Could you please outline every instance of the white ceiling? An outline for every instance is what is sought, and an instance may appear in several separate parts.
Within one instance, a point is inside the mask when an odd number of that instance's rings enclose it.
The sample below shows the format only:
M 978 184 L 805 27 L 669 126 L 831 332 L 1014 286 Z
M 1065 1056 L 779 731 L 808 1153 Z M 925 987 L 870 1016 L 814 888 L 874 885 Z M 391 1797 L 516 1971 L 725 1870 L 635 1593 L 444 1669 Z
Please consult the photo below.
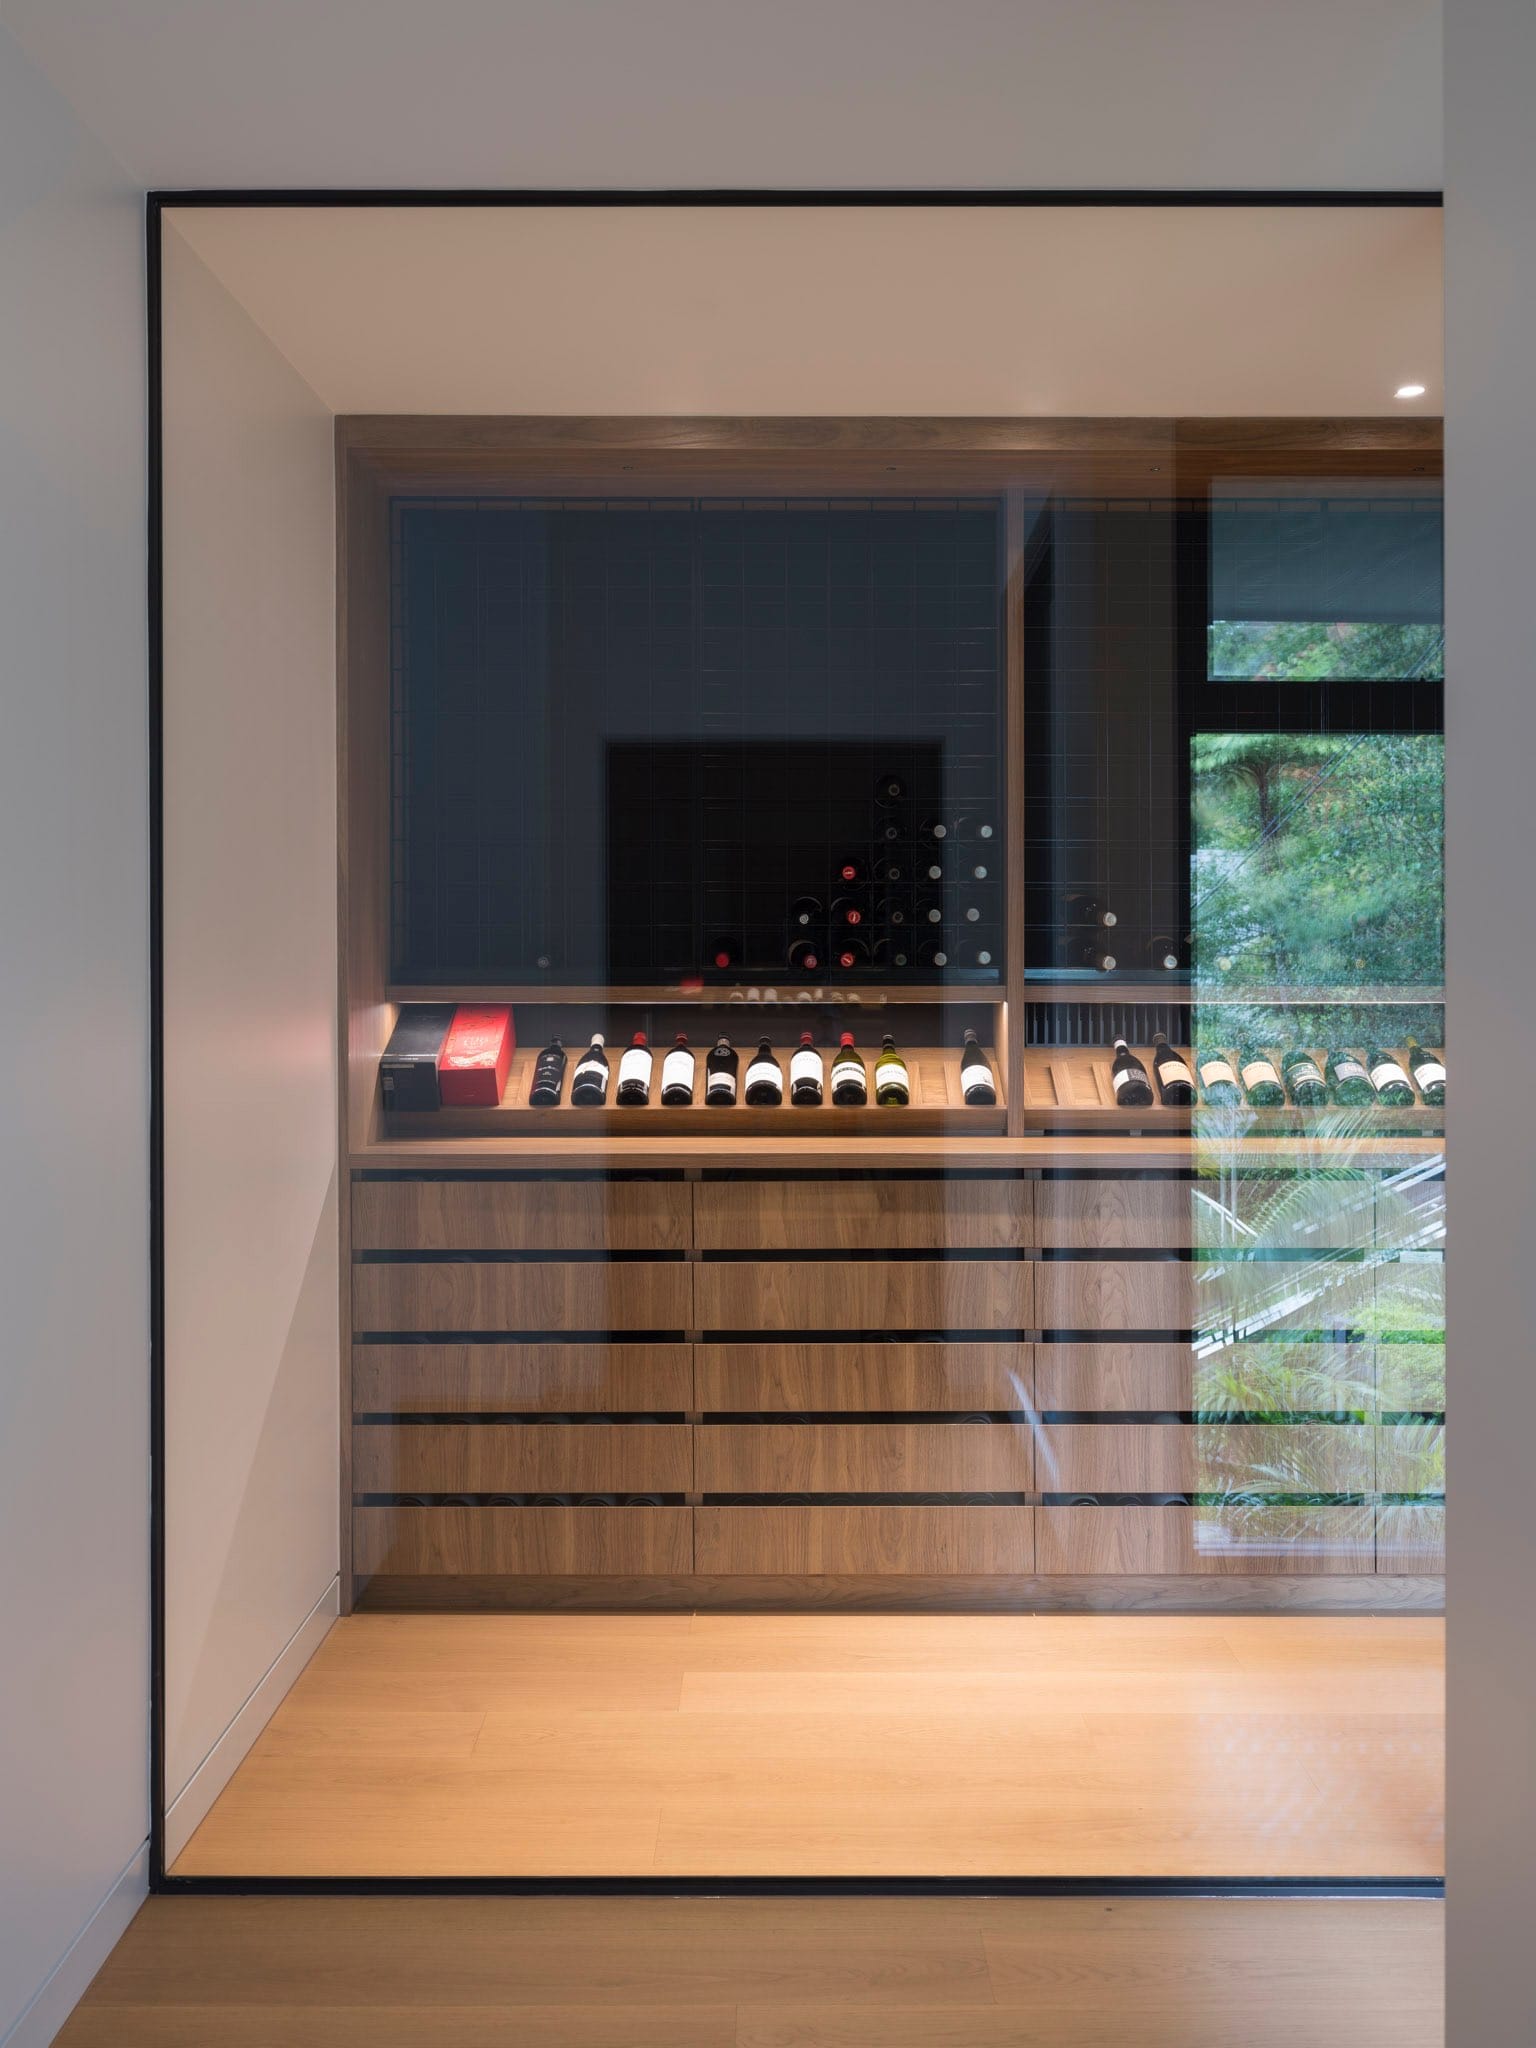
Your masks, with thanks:
M 580 186 L 1287 188 L 1437 187 L 1441 176 L 1440 0 L 0 0 L 3 21 L 134 178 L 151 187 Z
M 343 413 L 1082 415 L 1402 414 L 1394 389 L 1410 379 L 1428 386 L 1420 411 L 1441 410 L 1441 213 L 1432 209 L 1306 208 L 629 208 L 218 208 L 173 211 L 177 231 L 329 407 Z

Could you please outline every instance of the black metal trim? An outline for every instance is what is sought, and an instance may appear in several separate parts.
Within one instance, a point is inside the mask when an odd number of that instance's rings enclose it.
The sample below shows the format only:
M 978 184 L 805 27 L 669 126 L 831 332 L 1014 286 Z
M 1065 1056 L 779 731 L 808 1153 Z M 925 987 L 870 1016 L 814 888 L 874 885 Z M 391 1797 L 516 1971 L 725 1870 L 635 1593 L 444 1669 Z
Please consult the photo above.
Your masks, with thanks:
M 229 188 L 148 189 L 145 212 L 147 490 L 146 494 L 146 649 L 147 655 L 150 1117 L 149 1122 L 150 1627 L 149 1885 L 153 1893 L 190 1896 L 729 1896 L 1293 1897 L 1444 1898 L 1442 1879 L 1060 1878 L 904 1878 L 843 1876 L 820 1879 L 658 1878 L 529 1879 L 172 1877 L 165 1868 L 165 1379 L 163 815 L 163 214 L 168 208 L 382 208 L 900 208 L 1441 208 L 1440 190 L 1051 189 L 739 189 Z M 993 1341 L 1019 1341 L 1021 1332 L 977 1332 Z

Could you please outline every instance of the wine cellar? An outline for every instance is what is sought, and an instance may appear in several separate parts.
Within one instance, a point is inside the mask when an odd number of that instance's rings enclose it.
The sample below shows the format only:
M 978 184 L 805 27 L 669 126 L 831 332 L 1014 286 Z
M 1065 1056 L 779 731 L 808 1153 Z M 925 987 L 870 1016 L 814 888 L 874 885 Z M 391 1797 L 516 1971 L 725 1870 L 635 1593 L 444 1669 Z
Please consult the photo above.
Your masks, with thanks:
M 345 1169 L 343 1608 L 1437 1608 L 1443 1567 L 1445 1027 L 1436 935 L 1390 905 L 1278 951 L 1269 933 L 1296 923 L 1283 833 L 1315 818 L 1347 850 L 1351 786 L 1416 787 L 1440 741 L 1442 679 L 1414 634 L 1438 616 L 1438 432 L 1385 421 L 646 421 L 340 419 L 343 1158 Z M 394 1078 L 395 1032 L 475 1009 L 505 1035 L 476 1093 Z M 1292 618 L 1346 621 L 1355 673 L 1281 672 L 1259 635 Z M 834 1101 L 833 1063 L 845 1034 L 866 1078 L 864 1100 Z M 1399 641 L 1370 668 L 1354 618 L 1388 622 Z M 1259 822 L 1243 844 L 1211 791 L 1236 789 Z M 573 1100 L 576 1072 L 600 1038 L 601 1094 Z M 708 1057 L 728 1043 L 732 1093 L 707 1095 Z M 754 1101 L 750 1065 L 765 1045 L 778 1097 Z M 535 1094 L 541 1052 L 559 1043 L 552 1098 Z M 794 1099 L 795 1060 L 808 1035 L 815 1079 Z M 690 1097 L 661 1099 L 669 1051 Z

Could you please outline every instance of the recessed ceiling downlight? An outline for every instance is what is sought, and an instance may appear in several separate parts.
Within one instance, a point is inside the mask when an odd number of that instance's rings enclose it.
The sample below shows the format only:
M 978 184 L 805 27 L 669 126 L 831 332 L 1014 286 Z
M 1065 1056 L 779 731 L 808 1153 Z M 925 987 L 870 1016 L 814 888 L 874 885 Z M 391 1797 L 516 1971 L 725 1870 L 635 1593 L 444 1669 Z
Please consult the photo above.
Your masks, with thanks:
M 1400 400 L 1411 400 L 1420 398 L 1425 395 L 1427 387 L 1420 383 L 1408 383 L 1398 387 L 1395 393 L 1395 397 Z

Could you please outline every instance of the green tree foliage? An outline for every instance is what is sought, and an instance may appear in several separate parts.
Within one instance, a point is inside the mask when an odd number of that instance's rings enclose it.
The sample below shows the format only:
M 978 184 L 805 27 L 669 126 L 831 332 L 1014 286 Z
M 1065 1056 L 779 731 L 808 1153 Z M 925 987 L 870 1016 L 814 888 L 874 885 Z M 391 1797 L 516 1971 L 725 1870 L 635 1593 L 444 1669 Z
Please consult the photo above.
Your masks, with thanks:
M 1318 678 L 1405 679 L 1442 676 L 1444 672 L 1444 633 L 1441 624 L 1420 624 L 1217 621 L 1210 624 L 1208 638 L 1208 674 L 1215 679 L 1261 679 L 1301 680 Z

